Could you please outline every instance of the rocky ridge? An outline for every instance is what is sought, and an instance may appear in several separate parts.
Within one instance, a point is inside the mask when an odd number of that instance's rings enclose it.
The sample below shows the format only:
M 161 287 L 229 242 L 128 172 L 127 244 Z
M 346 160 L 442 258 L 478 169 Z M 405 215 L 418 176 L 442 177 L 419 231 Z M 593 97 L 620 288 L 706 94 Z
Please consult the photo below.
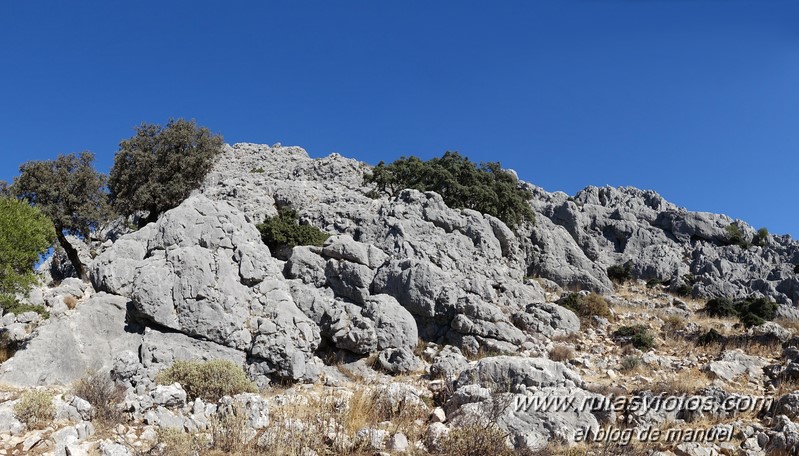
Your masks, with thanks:
M 336 154 L 313 160 L 300 148 L 239 144 L 225 147 L 224 153 L 200 190 L 156 222 L 132 233 L 121 223 L 82 251 L 91 267 L 91 286 L 71 278 L 31 294 L 29 302 L 47 306 L 52 316 L 44 321 L 33 315 L 3 316 L 4 332 L 23 348 L 0 366 L 0 383 L 16 387 L 66 387 L 90 370 L 106 370 L 127 389 L 126 406 L 139 444 L 155 443 L 151 430 L 167 426 L 201 433 L 222 405 L 188 403 L 178 384 L 169 390 L 155 384 L 157 374 L 178 359 L 226 359 L 244 367 L 262 390 L 287 381 L 330 389 L 351 384 L 353 375 L 403 390 L 429 423 L 413 446 L 433 451 L 438 436 L 486 416 L 500 425 L 516 448 L 540 449 L 553 440 L 574 441 L 578 429 L 595 429 L 616 418 L 584 410 L 556 413 L 512 410 L 508 405 L 527 396 L 602 396 L 595 388 L 622 357 L 598 352 L 565 363 L 548 359 L 555 340 L 575 340 L 574 348 L 610 345 L 609 328 L 592 327 L 555 301 L 569 289 L 594 290 L 644 312 L 613 311 L 622 320 L 658 310 L 690 318 L 690 306 L 677 307 L 668 295 L 649 296 L 643 289 L 635 290 L 644 302 L 622 298 L 606 273 L 609 266 L 629 264 L 635 279 L 665 282 L 671 291 L 687 281 L 693 298 L 765 296 L 779 302 L 781 316 L 795 320 L 799 289 L 794 267 L 799 261 L 799 245 L 786 236 L 769 236 L 762 245 L 745 249 L 727 243 L 727 227 L 734 222 L 749 237 L 753 228 L 721 215 L 687 212 L 650 191 L 590 187 L 571 197 L 523 183 L 532 191 L 536 222 L 513 231 L 496 218 L 473 211 L 449 209 L 438 194 L 406 190 L 394 198 L 371 199 L 362 179 L 369 166 Z M 301 220 L 332 234 L 323 247 L 297 246 L 280 259 L 262 243 L 255 224 L 282 207 L 297 209 Z M 791 359 L 748 359 L 727 350 L 704 366 L 724 387 L 746 373 L 764 393 L 768 377 L 758 378 L 760 371 L 789 372 Z M 119 440 L 92 441 L 86 430 L 92 422 L 67 410 L 75 424 L 41 437 L 42 447 L 74 454 L 94 448 L 105 454 L 130 454 L 129 445 Z M 255 414 L 249 429 L 263 438 L 270 411 L 282 402 L 247 395 L 226 400 L 243 402 Z M 15 401 L 8 399 L 0 426 L 14 443 L 27 433 L 24 425 L 7 414 Z M 375 450 L 393 450 L 386 442 L 404 438 L 376 428 L 360 433 Z M 387 375 L 423 375 L 423 384 L 393 383 Z M 648 364 L 674 367 L 666 356 L 653 354 Z M 441 390 L 447 393 L 438 410 L 428 404 Z M 752 434 L 774 432 L 790 440 L 796 433 L 763 429 Z M 68 295 L 80 302 L 73 310 L 63 303 Z

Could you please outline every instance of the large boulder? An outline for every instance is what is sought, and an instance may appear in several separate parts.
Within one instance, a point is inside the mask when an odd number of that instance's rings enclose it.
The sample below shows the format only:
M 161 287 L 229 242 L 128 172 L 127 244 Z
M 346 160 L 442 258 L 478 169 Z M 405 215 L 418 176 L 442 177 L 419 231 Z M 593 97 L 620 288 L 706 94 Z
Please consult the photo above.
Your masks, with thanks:
M 0 383 L 22 387 L 44 385 L 69 385 L 90 371 L 97 370 L 110 370 L 116 354 L 125 351 L 137 352 L 141 342 L 141 334 L 127 331 L 126 318 L 128 302 L 126 298 L 102 293 L 98 293 L 76 308 L 73 314 L 56 317 L 52 317 L 39 326 L 36 337 L 31 340 L 26 347 L 0 366 Z

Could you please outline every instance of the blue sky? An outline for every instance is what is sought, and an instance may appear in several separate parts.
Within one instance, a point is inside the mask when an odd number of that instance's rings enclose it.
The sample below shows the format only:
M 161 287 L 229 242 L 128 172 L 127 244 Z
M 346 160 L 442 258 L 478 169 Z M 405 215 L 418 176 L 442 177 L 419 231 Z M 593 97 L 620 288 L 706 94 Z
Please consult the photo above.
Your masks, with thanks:
M 799 2 L 775 0 L 555 1 L 294 1 L 254 2 L 169 1 L 1 2 L 0 7 L 0 179 L 11 180 L 22 162 L 86 149 L 97 153 L 99 170 L 109 171 L 119 140 L 129 137 L 140 122 L 163 123 L 171 117 L 194 118 L 229 141 L 301 145 L 314 157 L 336 152 L 371 163 L 413 154 L 428 158 L 455 149 L 477 161 L 498 161 L 544 189 L 573 193 L 588 185 L 629 185 L 656 190 L 670 200 L 689 209 L 725 213 L 759 227 L 799 237 L 796 176 L 799 159 Z

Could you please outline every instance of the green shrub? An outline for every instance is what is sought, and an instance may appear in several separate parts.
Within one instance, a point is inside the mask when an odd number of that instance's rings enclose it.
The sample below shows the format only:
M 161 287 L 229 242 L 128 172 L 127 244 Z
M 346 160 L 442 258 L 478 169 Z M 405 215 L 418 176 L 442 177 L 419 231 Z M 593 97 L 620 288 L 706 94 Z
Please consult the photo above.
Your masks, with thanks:
M 738 314 L 738 309 L 733 301 L 727 298 L 713 298 L 708 301 L 703 309 L 706 314 L 712 317 L 721 317 L 721 318 L 737 316 Z
M 725 341 L 725 337 L 715 329 L 711 329 L 698 337 L 697 342 L 698 345 L 704 346 L 717 343 L 721 344 Z
M 579 293 L 570 293 L 560 299 L 557 303 L 562 306 L 574 312 L 579 317 L 584 320 L 589 320 L 595 316 L 606 318 L 612 317 L 608 302 L 603 296 L 595 293 L 591 293 L 587 295 L 583 295 Z
M 629 326 L 622 326 L 612 334 L 626 343 L 628 343 L 641 350 L 649 350 L 655 346 L 654 337 L 645 325 L 633 325 Z
M 257 226 L 261 234 L 263 242 L 267 245 L 274 254 L 282 251 L 289 250 L 295 246 L 302 245 L 308 245 L 321 246 L 327 239 L 330 235 L 311 225 L 299 224 L 297 219 L 297 215 L 295 211 L 288 209 L 281 209 L 277 216 L 268 218 L 262 223 Z
M 607 274 L 608 278 L 618 283 L 622 284 L 633 279 L 632 270 L 631 264 L 628 262 L 622 265 L 613 265 L 607 268 Z
M 743 300 L 733 301 L 727 298 L 713 298 L 707 302 L 703 310 L 707 315 L 715 317 L 737 317 L 746 328 L 762 324 L 768 320 L 773 320 L 776 316 L 777 304 L 765 298 L 750 298 Z
M 24 293 L 37 281 L 34 272 L 34 265 L 53 243 L 55 239 L 55 233 L 53 225 L 49 218 L 37 208 L 31 206 L 25 202 L 5 197 L 0 197 L 0 294 L 12 295 L 19 292 Z
M 778 308 L 777 304 L 765 298 L 749 298 L 736 303 L 739 310 L 739 318 L 746 328 L 762 324 L 768 320 L 772 320 L 776 317 L 776 313 Z
M 266 170 L 262 167 L 255 167 L 250 170 L 251 173 L 264 173 L 265 171 Z
M 757 232 L 753 239 L 752 244 L 759 246 L 764 246 L 766 241 L 769 236 L 768 228 L 762 227 Z
M 55 408 L 53 404 L 53 396 L 45 391 L 34 390 L 26 392 L 14 406 L 13 411 L 16 418 L 20 421 L 26 423 L 29 428 L 34 429 L 41 429 L 46 427 L 53 421 L 55 414 Z
M 662 285 L 662 281 L 660 279 L 654 278 L 647 281 L 646 286 L 649 290 L 656 287 Z
M 18 315 L 31 311 L 35 312 L 45 319 L 49 318 L 49 312 L 45 307 L 38 305 L 32 305 L 21 303 L 14 297 L 9 295 L 0 295 L 0 308 L 2 308 L 4 314 L 7 313 L 11 313 Z
M 208 402 L 216 402 L 225 395 L 234 395 L 246 392 L 258 392 L 255 384 L 250 381 L 243 370 L 237 365 L 231 361 L 225 360 L 212 360 L 207 362 L 191 361 L 177 361 L 167 369 L 161 372 L 157 378 L 157 383 L 164 384 L 180 383 L 186 392 L 190 401 L 198 397 Z
M 727 245 L 737 245 L 744 249 L 748 249 L 751 245 L 750 242 L 746 239 L 745 235 L 738 225 L 734 224 L 730 224 L 725 228 L 727 236 L 726 241 Z
M 423 192 L 433 191 L 439 194 L 450 208 L 467 208 L 497 217 L 513 229 L 526 220 L 534 223 L 534 215 L 529 203 L 532 194 L 520 187 L 517 177 L 512 173 L 502 169 L 499 163 L 494 162 L 477 164 L 456 152 L 446 152 L 442 157 L 424 161 L 415 156 L 401 158 L 388 165 L 381 161 L 364 179 L 365 184 L 374 184 L 373 196 L 384 194 L 394 196 L 404 189 L 415 189 Z

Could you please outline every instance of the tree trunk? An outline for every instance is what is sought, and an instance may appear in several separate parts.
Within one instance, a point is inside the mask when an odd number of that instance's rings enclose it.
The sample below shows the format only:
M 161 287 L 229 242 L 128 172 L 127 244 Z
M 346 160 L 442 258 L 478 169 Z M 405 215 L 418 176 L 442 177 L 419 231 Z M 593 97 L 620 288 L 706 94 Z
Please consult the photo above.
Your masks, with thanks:
M 85 282 L 89 282 L 88 272 L 87 274 L 86 268 L 80 260 L 78 252 L 69 242 L 64 234 L 62 229 L 56 227 L 57 236 L 59 243 L 66 253 L 68 258 L 72 264 L 79 278 Z

